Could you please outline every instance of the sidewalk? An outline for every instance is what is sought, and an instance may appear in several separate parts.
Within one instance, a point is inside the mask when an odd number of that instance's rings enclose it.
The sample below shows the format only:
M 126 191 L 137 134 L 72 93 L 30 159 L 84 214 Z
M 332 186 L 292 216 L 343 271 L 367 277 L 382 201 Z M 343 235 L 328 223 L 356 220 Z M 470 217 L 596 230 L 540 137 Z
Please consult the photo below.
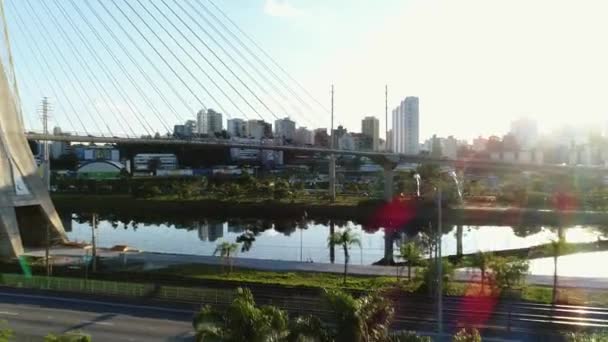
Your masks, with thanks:
M 164 268 L 169 266 L 185 264 L 195 264 L 220 265 L 222 261 L 220 257 L 179 254 L 173 254 L 146 252 L 132 252 L 122 253 L 99 248 L 97 254 L 103 258 L 120 259 L 127 265 L 132 264 L 143 265 L 143 269 L 148 270 Z M 271 271 L 289 271 L 335 273 L 340 274 L 345 270 L 343 264 L 315 263 L 292 261 L 254 259 L 249 258 L 234 258 L 234 266 L 239 267 Z M 567 287 L 597 289 L 608 289 L 608 278 L 567 277 L 559 276 L 559 287 Z M 350 274 L 375 276 L 396 276 L 398 268 L 391 266 L 356 265 L 351 264 L 348 268 Z M 56 263 L 72 263 L 77 262 L 86 254 L 85 250 L 76 248 L 53 249 L 51 253 Z M 553 286 L 553 276 L 537 275 L 527 275 L 527 284 Z M 456 281 L 463 281 L 480 278 L 477 270 L 469 269 L 457 269 L 455 276 Z M 26 255 L 44 257 L 44 249 L 42 250 L 26 250 Z

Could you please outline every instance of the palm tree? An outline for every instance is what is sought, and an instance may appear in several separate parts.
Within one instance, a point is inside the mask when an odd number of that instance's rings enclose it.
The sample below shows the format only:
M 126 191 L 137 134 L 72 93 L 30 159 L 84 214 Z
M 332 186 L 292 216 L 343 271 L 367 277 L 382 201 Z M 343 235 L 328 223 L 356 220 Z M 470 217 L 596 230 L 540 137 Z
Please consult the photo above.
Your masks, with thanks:
M 224 265 L 228 264 L 230 268 L 229 267 L 231 273 L 232 269 L 232 258 L 237 252 L 239 244 L 235 243 L 230 243 L 225 241 L 217 245 L 213 255 L 217 255 L 219 253 L 222 259 L 223 259 L 222 270 L 224 269 Z
M 346 284 L 346 281 L 348 269 L 348 265 L 350 258 L 349 251 L 348 251 L 351 245 L 356 245 L 361 247 L 361 243 L 359 237 L 353 234 L 353 233 L 350 227 L 341 232 L 337 232 L 329 236 L 328 240 L 328 244 L 329 248 L 332 248 L 332 245 L 342 245 L 344 253 L 344 276 L 343 283 Z
M 196 333 L 196 341 L 251 341 L 255 342 L 276 341 L 284 341 L 289 334 L 288 325 L 288 316 L 286 312 L 271 306 L 258 307 L 255 302 L 252 293 L 247 289 L 238 288 L 234 301 L 223 311 L 219 311 L 208 306 L 204 306 L 195 316 L 192 323 Z
M 560 238 L 551 241 L 547 246 L 547 252 L 553 257 L 554 263 L 553 291 L 552 292 L 552 303 L 556 304 L 557 300 L 558 273 L 557 271 L 558 257 L 568 253 L 569 248 L 568 244 L 564 238 Z
M 330 331 L 334 341 L 352 341 L 356 342 L 371 341 L 386 341 L 389 337 L 390 325 L 393 319 L 394 311 L 389 299 L 377 292 L 373 292 L 370 294 L 356 299 L 348 293 L 337 290 L 330 290 L 325 295 L 330 312 L 335 316 L 334 323 L 334 331 Z
M 481 286 L 480 293 L 481 291 L 483 294 L 485 281 L 488 269 L 492 259 L 492 253 L 487 253 L 480 250 L 474 256 L 471 262 L 473 267 L 479 269 L 481 273 Z
M 408 242 L 400 245 L 400 257 L 407 262 L 408 274 L 408 280 L 411 280 L 411 267 L 419 265 L 422 260 L 422 253 L 420 249 L 416 243 L 412 242 Z

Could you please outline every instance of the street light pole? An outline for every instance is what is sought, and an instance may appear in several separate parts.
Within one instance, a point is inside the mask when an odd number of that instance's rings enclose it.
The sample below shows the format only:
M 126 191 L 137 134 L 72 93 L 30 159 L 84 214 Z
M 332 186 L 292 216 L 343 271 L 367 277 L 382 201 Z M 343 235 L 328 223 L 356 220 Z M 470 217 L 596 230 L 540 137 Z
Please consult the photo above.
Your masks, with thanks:
M 438 213 L 437 234 L 437 282 L 438 280 L 437 289 L 437 323 L 438 335 L 441 336 L 443 328 L 442 301 L 443 297 L 442 292 L 442 276 L 443 271 L 442 268 L 442 251 L 441 247 L 442 227 L 442 192 L 441 185 L 438 183 L 437 190 Z

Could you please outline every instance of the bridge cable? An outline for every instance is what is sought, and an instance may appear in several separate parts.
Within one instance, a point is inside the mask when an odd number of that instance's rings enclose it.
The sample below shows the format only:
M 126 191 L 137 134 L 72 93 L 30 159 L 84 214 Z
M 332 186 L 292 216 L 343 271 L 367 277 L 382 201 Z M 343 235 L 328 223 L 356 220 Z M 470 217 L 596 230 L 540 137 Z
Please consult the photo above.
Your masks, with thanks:
M 88 2 L 85 2 L 95 16 L 100 22 L 104 26 L 105 30 L 109 33 L 113 40 L 118 44 L 120 48 L 134 65 L 135 65 L 140 72 L 167 106 L 176 116 L 179 121 L 184 121 L 184 119 L 170 103 L 163 93 L 150 78 L 146 72 L 142 70 L 140 66 L 122 42 L 97 13 Z M 142 54 L 159 75 L 168 85 L 172 91 L 180 100 L 187 110 L 193 112 L 192 108 L 188 105 L 187 101 L 182 98 L 181 95 L 166 78 L 164 75 L 141 49 L 138 44 L 134 41 L 130 35 L 128 36 L 134 46 L 135 45 Z
M 158 21 L 151 13 L 142 3 L 138 1 L 139 5 L 153 18 L 173 40 L 180 48 L 194 63 L 203 73 L 222 93 L 237 109 L 243 115 L 247 116 L 236 103 L 219 87 L 215 81 L 199 64 L 183 47 Z M 200 81 L 183 63 L 182 66 L 198 84 L 216 104 L 220 110 L 225 113 L 227 117 L 231 118 L 230 114 L 221 104 L 216 98 Z M 143 22 L 157 39 L 161 40 L 159 36 L 152 29 L 143 19 L 142 17 L 138 15 L 139 19 Z M 176 59 L 181 62 L 178 57 L 174 54 L 164 42 L 165 41 L 161 41 L 165 47 L 171 52 Z M 127 3 L 131 10 L 137 13 L 137 11 Z
M 105 73 L 113 84 L 114 87 L 118 89 L 118 82 L 107 66 L 94 50 L 94 49 L 85 37 L 83 33 L 68 14 L 64 7 L 56 0 L 53 0 L 64 16 L 73 27 L 79 38 L 94 58 L 97 64 Z M 113 101 L 112 102 L 118 111 L 120 112 L 120 110 Z M 134 136 L 137 137 L 137 133 L 133 132 Z M 123 118 L 128 124 L 128 121 L 123 116 Z M 140 68 L 138 64 L 134 63 L 138 68 Z M 109 95 L 107 96 L 111 99 L 113 98 Z M 102 87 L 104 90 L 106 89 Z
M 171 131 L 162 117 L 155 106 L 154 106 L 146 95 L 133 78 L 131 74 L 116 55 L 109 47 L 99 33 L 84 15 L 81 9 L 77 6 L 73 0 L 69 0 L 76 11 L 95 36 L 125 75 L 134 88 L 154 114 L 164 128 L 169 134 Z M 141 113 L 140 114 L 151 129 L 154 133 L 154 129 Z M 134 113 L 138 113 L 132 109 L 131 104 L 129 106 Z M 152 136 L 149 131 L 147 135 Z M 124 92 L 124 89 L 119 91 Z M 122 88 L 119 83 L 119 87 Z M 147 130 L 144 124 L 144 128 Z
M 29 65 L 16 63 L 15 66 L 15 78 L 24 79 L 32 79 L 35 86 L 30 86 L 28 82 L 20 82 L 20 85 L 25 89 L 25 93 L 34 95 L 34 94 L 38 93 L 38 97 L 37 95 L 36 98 L 40 98 L 44 97 L 44 92 L 43 92 L 39 81 L 34 76 Z M 22 112 L 22 117 L 25 119 L 24 126 L 25 131 L 33 131 L 37 129 L 31 120 L 30 115 L 23 114 L 26 112 L 23 109 L 24 104 L 21 102 Z M 13 57 L 17 56 L 18 57 L 22 54 L 20 49 L 17 45 L 13 45 L 12 54 L 13 52 Z M 28 74 L 29 77 L 25 77 L 21 72 L 23 68 L 23 72 Z M 21 61 L 21 58 L 15 58 L 17 61 Z M 29 125 L 26 128 L 25 124 Z M 34 122 L 38 122 L 35 119 Z M 21 77 L 17 76 L 21 75 Z
M 60 64 L 63 73 L 67 74 L 66 68 L 72 76 L 81 91 L 86 97 L 90 104 L 93 104 L 94 111 L 105 127 L 112 137 L 112 131 L 99 110 L 94 104 L 95 103 L 92 97 L 86 90 L 86 88 L 82 82 L 78 77 L 65 58 L 60 58 L 55 52 L 60 50 L 58 46 L 54 40 L 50 39 L 48 28 L 43 22 L 40 17 L 28 0 L 23 1 L 26 3 L 34 15 L 36 21 L 40 23 L 42 27 L 43 39 L 55 57 L 57 61 L 65 64 Z M 101 131 L 99 133 L 103 135 L 103 131 L 97 123 L 95 123 L 96 127 Z M 82 98 L 84 106 L 88 109 L 89 108 Z M 93 119 L 93 115 L 91 114 L 91 119 Z
M 96 90 L 102 97 L 106 103 L 110 103 L 113 107 L 108 106 L 114 118 L 119 123 L 121 118 L 135 138 L 137 136 L 127 119 L 125 120 L 124 116 L 116 114 L 120 111 L 114 101 L 93 71 L 89 64 L 82 62 L 86 60 L 79 50 L 78 50 L 70 37 L 55 17 L 54 15 L 49 15 L 54 23 L 60 30 L 63 36 L 64 41 L 66 41 L 70 47 L 78 56 L 77 60 L 83 69 L 87 71 L 86 75 L 90 83 L 92 83 Z M 77 28 L 68 16 L 66 18 L 73 29 L 77 29 Z M 44 0 L 42 4 L 48 12 L 50 14 L 51 10 Z M 82 42 L 88 47 L 86 40 Z M 53 0 L 53 1 L 57 7 L 57 1 Z M 65 18 L 65 13 L 60 9 L 61 10 Z M 92 57 L 96 58 L 95 53 Z
M 151 47 L 156 53 L 170 68 L 199 103 L 203 107 L 208 108 L 201 99 L 173 68 L 162 55 L 133 21 L 120 7 L 114 0 L 111 0 L 113 5 L 117 8 L 122 15 L 138 33 Z M 179 63 L 201 87 L 209 94 L 208 90 L 203 86 L 197 78 L 184 64 L 181 60 L 172 50 L 150 27 L 141 17 L 136 11 L 136 14 L 140 19 L 163 45 Z M 100 0 L 99 3 L 111 17 L 112 16 L 120 27 L 119 23 L 107 8 L 104 3 Z M 133 8 L 128 3 L 126 4 Z M 220 106 L 219 102 L 217 106 Z M 227 115 L 230 115 L 226 112 Z
M 237 31 L 256 47 L 267 58 L 281 71 L 311 99 L 327 113 L 330 113 L 329 109 L 326 107 L 313 96 L 293 77 L 273 58 L 249 35 L 242 30 L 239 25 L 234 22 L 228 15 L 215 4 L 213 0 L 208 0 L 211 5 L 229 22 L 235 27 Z M 314 111 L 312 107 L 307 103 L 284 81 L 265 63 L 254 53 L 248 48 L 246 48 L 273 76 L 297 98 L 299 102 L 308 107 L 309 109 Z M 204 9 L 206 7 L 201 0 L 196 0 Z M 226 27 L 217 17 L 216 20 Z M 234 35 L 229 29 L 227 31 Z M 242 42 L 238 37 L 237 39 Z
M 36 52 L 28 42 L 27 47 L 31 54 L 34 58 L 36 64 L 41 66 L 44 64 L 50 72 L 53 79 L 52 82 L 48 74 L 44 72 L 41 72 L 45 77 L 51 91 L 56 99 L 57 103 L 61 105 L 58 94 L 54 86 L 50 86 L 55 83 L 60 88 L 61 94 L 65 96 L 66 101 L 75 115 L 77 112 L 73 104 L 68 96 L 66 94 L 68 93 L 62 88 L 62 83 L 58 82 L 58 79 L 46 59 L 42 58 L 40 60 Z M 76 127 L 73 122 L 67 111 L 66 110 L 65 115 L 68 121 L 74 132 L 77 132 Z M 19 21 L 15 21 L 16 24 L 20 31 L 29 38 L 29 33 L 26 34 Z M 77 114 L 76 116 L 82 127 L 85 133 L 88 134 L 86 127 L 80 119 Z M 44 96 L 44 92 L 43 92 L 39 82 L 35 79 L 34 80 L 40 88 L 40 92 L 41 96 Z M 41 55 L 40 49 L 38 48 L 38 53 Z M 26 39 L 26 41 L 33 41 L 30 39 Z M 41 60 L 45 63 L 40 62 Z
M 182 96 L 180 92 L 176 90 L 172 83 L 166 78 L 163 72 L 158 69 L 155 62 L 152 61 L 137 42 L 120 24 L 112 14 L 107 12 L 121 30 L 124 35 L 128 38 L 130 42 L 154 69 L 159 76 L 161 77 L 171 90 L 182 103 L 190 113 L 196 112 Z M 91 11 L 104 27 L 113 39 L 125 53 L 129 56 L 131 61 L 135 64 L 134 59 L 125 46 L 120 40 L 115 33 L 88 2 L 85 2 Z M 179 76 L 167 61 L 163 59 L 163 60 L 172 72 L 179 78 Z M 149 83 L 153 83 L 149 78 L 148 73 L 144 73 L 147 77 Z M 184 119 L 180 115 L 180 121 Z M 162 55 L 156 53 L 162 58 Z M 179 79 L 183 82 L 183 80 Z
M 141 2 L 137 0 L 139 4 L 154 20 L 163 30 L 179 47 L 193 62 L 198 68 L 211 82 L 229 101 L 241 114 L 247 117 L 246 113 L 237 105 L 234 101 L 201 66 L 198 62 L 179 42 Z M 154 5 L 155 7 L 165 18 L 182 36 L 193 47 L 197 50 L 203 59 L 209 63 L 205 56 L 201 54 L 198 50 L 170 20 Z M 198 83 L 217 104 L 221 107 L 221 102 L 216 99 L 198 80 L 191 72 L 191 71 L 184 66 L 190 74 L 190 75 L 196 79 Z M 159 39 L 159 37 L 144 20 L 128 2 L 127 4 L 138 16 L 146 25 L 151 32 Z M 228 113 L 227 116 L 232 117 Z M 221 110 L 225 110 L 220 108 Z
M 33 70 L 29 64 L 24 62 L 27 58 L 15 58 L 18 62 L 15 66 L 17 70 L 15 78 L 21 73 L 17 72 L 17 71 L 21 71 L 23 66 L 23 71 L 28 73 L 26 78 L 22 73 L 20 79 L 23 80 L 32 80 L 32 83 L 36 86 L 32 86 L 27 82 L 21 81 L 20 84 L 26 89 L 26 93 L 35 94 L 37 89 L 38 96 L 35 98 L 41 98 L 45 96 L 45 93 L 42 88 L 41 81 L 32 70 Z M 25 56 L 18 44 L 13 45 L 13 52 L 15 52 L 17 56 Z M 32 120 L 29 115 L 24 115 L 26 121 L 31 125 L 28 130 L 36 130 L 35 125 L 32 124 Z M 73 132 L 77 131 L 71 120 L 67 115 L 67 113 L 64 113 Z M 47 75 L 45 73 L 49 87 L 51 83 Z M 57 104 L 63 107 L 60 103 L 59 98 L 56 98 Z M 36 55 L 31 51 L 35 58 L 38 64 L 37 55 Z M 21 103 L 22 108 L 25 103 Z M 54 92 L 53 95 L 57 96 Z M 43 65 L 40 62 L 39 65 Z M 37 123 L 37 120 L 33 121 Z
M 43 58 L 44 54 L 42 53 L 41 46 L 28 29 L 24 22 L 20 13 L 15 5 L 15 8 L 14 6 L 16 17 L 23 26 L 22 27 L 23 32 L 29 37 L 28 43 L 33 42 L 42 60 L 47 67 L 51 72 L 56 84 L 61 88 L 64 93 L 65 98 L 67 99 L 74 112 L 86 133 L 88 134 L 86 127 L 78 114 L 78 112 L 67 94 L 66 89 L 61 86 L 62 83 L 58 81 L 58 79 L 54 73 L 52 68 L 49 64 L 47 58 Z M 87 106 L 85 105 L 85 110 L 89 115 L 94 126 L 101 132 L 101 130 L 98 124 L 94 119 L 92 114 Z M 70 77 L 65 77 L 74 90 L 76 90 L 75 84 Z M 61 68 L 63 73 L 67 76 L 68 74 L 64 68 L 63 64 L 59 64 L 60 68 Z M 55 55 L 54 50 L 51 49 L 52 55 L 58 63 L 59 61 L 58 57 Z M 47 43 L 47 48 L 50 47 Z M 45 37 L 42 39 L 46 41 Z
M 193 34 L 215 57 L 241 84 L 242 86 L 246 88 L 248 92 L 252 94 L 263 107 L 277 119 L 279 118 L 269 106 L 243 81 L 223 60 L 205 41 L 201 39 L 199 35 L 179 16 L 176 13 L 170 6 L 168 6 L 165 0 L 160 0 L 173 14 Z M 203 58 L 228 84 L 246 103 L 256 114 L 260 115 L 255 107 L 251 105 L 231 83 L 217 70 L 213 64 L 209 62 L 207 58 L 202 54 L 198 48 L 187 39 L 186 39 L 199 53 Z M 156 5 L 153 1 L 149 1 L 169 23 L 177 30 L 177 28 L 168 18 Z M 180 29 L 178 31 L 185 38 Z M 137 0 L 140 4 L 141 4 L 141 0 Z
M 133 87 L 163 127 L 169 135 L 171 131 L 169 127 L 156 107 L 139 85 L 134 79 L 129 71 L 101 36 L 98 31 L 85 16 L 80 8 L 73 0 L 69 0 L 72 6 L 94 35 L 124 74 L 129 82 Z M 151 130 L 144 129 L 148 132 L 148 136 L 152 136 L 152 133 L 157 132 L 147 119 L 144 114 L 140 112 L 137 116 L 138 111 L 134 110 L 132 105 L 136 103 L 127 95 L 130 100 L 131 104 L 128 104 L 131 110 L 138 118 L 143 117 L 143 123 L 140 119 L 140 123 L 145 127 L 146 123 Z M 119 92 L 124 93 L 122 86 L 118 83 Z
M 259 77 L 277 94 L 284 102 L 289 103 L 292 108 L 300 114 L 300 116 L 310 123 L 314 125 L 314 124 L 309 118 L 305 116 L 301 108 L 292 101 L 291 102 L 282 90 L 272 81 L 257 67 L 254 64 L 250 59 L 223 34 L 220 29 L 204 15 L 190 2 L 184 2 L 189 6 L 191 10 L 204 20 L 206 25 L 211 27 L 214 31 L 226 44 L 230 46 L 233 51 L 242 59 L 246 62 L 249 67 L 254 70 Z M 216 21 L 217 21 L 224 31 L 228 32 L 234 39 L 238 41 L 239 45 L 247 51 L 251 55 L 255 54 L 235 35 L 227 28 L 225 24 L 221 21 L 205 6 L 201 4 L 206 13 Z M 195 19 L 177 2 L 176 4 L 203 30 L 202 25 Z M 257 81 L 253 81 L 264 91 L 265 91 Z M 287 111 L 281 104 L 281 109 L 287 113 Z M 229 56 L 232 55 L 226 52 L 224 52 Z M 258 60 L 257 56 L 253 56 Z M 212 39 L 214 38 L 210 35 Z

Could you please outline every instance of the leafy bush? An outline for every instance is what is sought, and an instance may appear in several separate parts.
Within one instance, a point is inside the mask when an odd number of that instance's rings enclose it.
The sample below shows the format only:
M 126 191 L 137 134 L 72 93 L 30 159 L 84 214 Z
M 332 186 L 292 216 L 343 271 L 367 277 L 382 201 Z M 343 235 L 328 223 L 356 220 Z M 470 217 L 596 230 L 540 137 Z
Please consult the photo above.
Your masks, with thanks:
M 493 272 L 494 280 L 497 287 L 503 289 L 512 289 L 523 284 L 526 276 L 529 270 L 529 261 L 515 257 L 493 257 L 490 266 Z
M 608 341 L 608 332 L 604 331 L 603 332 L 587 333 L 575 333 L 573 332 L 565 334 L 564 337 L 567 342 L 604 342 Z
M 431 338 L 427 336 L 421 336 L 411 331 L 401 331 L 394 333 L 389 336 L 388 341 L 389 342 L 432 342 Z
M 464 328 L 460 330 L 453 337 L 452 341 L 455 342 L 481 342 L 482 340 L 480 335 L 477 329 L 473 328 L 469 329 Z
M 69 332 L 64 334 L 58 335 L 50 334 L 45 337 L 45 342 L 91 342 L 92 340 L 90 336 L 79 332 Z

